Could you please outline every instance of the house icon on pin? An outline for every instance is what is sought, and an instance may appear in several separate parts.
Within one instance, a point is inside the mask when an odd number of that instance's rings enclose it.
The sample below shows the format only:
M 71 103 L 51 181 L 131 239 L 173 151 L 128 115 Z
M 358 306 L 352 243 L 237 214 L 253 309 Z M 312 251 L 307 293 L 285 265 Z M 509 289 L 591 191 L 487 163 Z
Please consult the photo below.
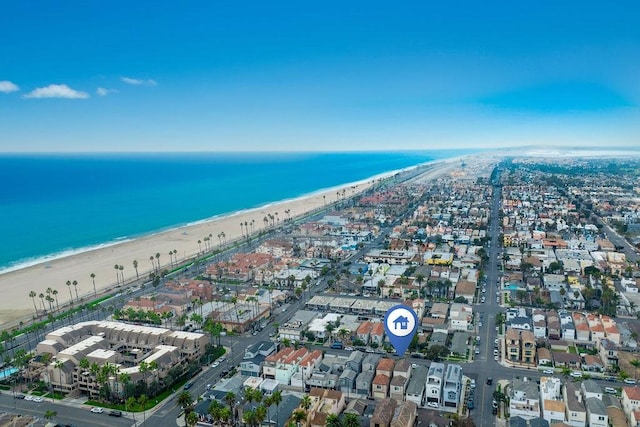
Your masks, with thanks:
M 408 323 L 409 321 L 407 317 L 403 316 L 399 316 L 393 321 L 394 327 L 394 329 L 399 329 L 404 330 L 408 329 Z

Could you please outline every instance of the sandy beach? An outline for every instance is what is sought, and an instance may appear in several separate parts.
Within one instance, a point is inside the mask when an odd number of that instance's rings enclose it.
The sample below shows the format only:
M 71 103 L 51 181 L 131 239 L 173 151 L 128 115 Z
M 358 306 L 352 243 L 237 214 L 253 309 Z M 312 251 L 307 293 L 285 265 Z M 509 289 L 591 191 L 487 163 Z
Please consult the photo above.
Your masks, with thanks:
M 77 281 L 77 294 L 86 301 L 95 293 L 91 274 L 95 274 L 95 286 L 98 291 L 116 287 L 116 265 L 122 265 L 125 282 L 136 277 L 133 261 L 137 260 L 139 277 L 147 277 L 152 269 L 150 258 L 160 252 L 161 269 L 169 268 L 171 264 L 169 253 L 175 250 L 178 262 L 194 256 L 206 248 L 205 237 L 209 237 L 209 245 L 215 249 L 220 243 L 219 234 L 223 233 L 227 243 L 242 237 L 245 222 L 253 225 L 253 232 L 257 233 L 265 228 L 264 217 L 270 215 L 279 218 L 281 222 L 286 218 L 299 216 L 334 202 L 344 188 L 346 198 L 360 193 L 372 185 L 373 178 L 356 184 L 348 184 L 303 198 L 275 203 L 269 206 L 174 229 L 143 237 L 111 246 L 77 254 L 0 275 L 0 287 L 3 296 L 0 300 L 0 326 L 7 327 L 21 320 L 27 322 L 34 314 L 34 301 L 29 296 L 29 292 L 44 293 L 48 287 L 57 290 L 60 307 L 69 302 L 72 293 L 75 300 L 76 288 L 66 285 L 67 281 Z M 432 177 L 448 172 L 453 166 L 452 160 L 435 162 L 433 168 L 424 174 L 425 178 Z M 38 310 L 42 311 L 42 301 L 37 295 L 34 300 Z

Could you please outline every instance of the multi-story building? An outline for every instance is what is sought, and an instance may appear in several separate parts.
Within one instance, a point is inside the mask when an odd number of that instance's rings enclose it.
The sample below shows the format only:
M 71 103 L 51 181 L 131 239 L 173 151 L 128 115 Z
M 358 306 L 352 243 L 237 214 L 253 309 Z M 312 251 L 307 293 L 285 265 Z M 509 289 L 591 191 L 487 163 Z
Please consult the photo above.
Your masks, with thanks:
M 431 363 L 428 372 L 426 384 L 426 401 L 437 403 L 439 406 L 441 402 L 441 396 L 444 376 L 445 368 L 444 364 L 440 363 Z
M 561 422 L 563 422 L 565 418 L 565 403 L 562 397 L 562 383 L 560 379 L 556 377 L 542 377 L 540 381 L 540 394 L 542 405 L 542 417 L 551 424 Z
M 444 406 L 448 407 L 457 408 L 461 400 L 462 382 L 462 369 L 459 365 L 453 364 L 448 364 L 444 378 L 442 394 Z
M 100 366 L 113 365 L 122 373 L 128 374 L 132 381 L 148 381 L 162 379 L 172 367 L 196 359 L 202 355 L 209 340 L 205 334 L 171 330 L 162 328 L 105 321 L 87 321 L 55 330 L 46 335 L 46 339 L 37 344 L 37 354 L 49 353 L 52 357 L 51 363 L 42 371 L 42 376 L 58 391 L 69 393 L 76 391 L 84 392 L 94 397 L 98 394 L 100 386 L 96 380 L 96 374 L 80 367 L 80 361 L 85 359 Z M 156 365 L 155 375 L 147 375 L 139 369 L 142 362 Z M 113 390 L 125 390 L 115 377 L 109 382 Z
M 598 347 L 599 353 L 602 360 L 607 367 L 613 367 L 618 365 L 618 351 L 617 347 L 614 342 L 608 339 L 604 338 L 604 339 L 599 340 Z
M 640 387 L 634 387 L 622 387 L 622 406 L 625 413 L 630 420 L 634 413 L 640 411 Z
M 536 348 L 535 337 L 532 331 L 509 328 L 506 333 L 505 344 L 506 356 L 510 361 L 514 362 L 530 364 L 534 364 L 536 360 Z
M 579 399 L 579 392 L 576 388 L 573 382 L 566 382 L 565 385 L 564 397 L 565 401 L 565 414 L 566 423 L 574 427 L 582 427 L 586 425 L 587 415 L 585 406 L 581 399 Z
M 384 374 L 376 374 L 373 380 L 372 385 L 372 390 L 373 398 L 377 400 L 382 400 L 388 398 L 388 392 L 390 381 L 390 377 Z
M 525 419 L 529 420 L 540 416 L 541 412 L 540 407 L 540 397 L 538 387 L 538 385 L 534 382 L 515 379 L 512 383 L 509 392 L 510 400 L 509 411 L 511 416 L 519 416 Z
M 413 370 L 406 389 L 406 399 L 415 403 L 420 407 L 424 406 L 425 400 L 425 394 L 427 377 L 429 372 L 427 368 L 423 366 L 418 366 Z
M 608 427 L 608 414 L 605 406 L 602 400 L 594 397 L 590 397 L 585 400 L 585 404 L 587 412 L 587 422 L 590 427 Z

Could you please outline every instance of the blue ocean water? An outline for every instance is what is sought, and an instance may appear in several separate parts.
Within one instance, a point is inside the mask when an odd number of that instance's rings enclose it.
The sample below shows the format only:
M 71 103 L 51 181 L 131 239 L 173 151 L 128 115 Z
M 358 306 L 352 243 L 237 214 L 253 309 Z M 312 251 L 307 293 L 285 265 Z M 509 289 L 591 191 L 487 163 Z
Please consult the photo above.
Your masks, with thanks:
M 467 155 L 478 150 L 440 150 L 427 152 L 304 153 L 190 153 L 148 154 L 4 155 L 0 158 L 0 271 L 24 266 L 63 254 L 77 252 L 126 238 L 133 238 L 213 217 L 262 206 L 274 202 L 298 197 L 324 189 L 363 180 L 382 173 L 405 168 L 429 161 Z

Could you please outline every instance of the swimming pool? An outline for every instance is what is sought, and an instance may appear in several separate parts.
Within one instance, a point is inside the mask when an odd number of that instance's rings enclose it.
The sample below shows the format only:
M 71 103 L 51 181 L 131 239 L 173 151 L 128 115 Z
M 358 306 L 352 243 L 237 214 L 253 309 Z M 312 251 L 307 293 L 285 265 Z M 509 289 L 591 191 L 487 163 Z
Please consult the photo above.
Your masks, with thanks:
M 18 369 L 14 367 L 10 367 L 8 368 L 7 368 L 0 370 L 0 380 L 3 380 L 9 377 L 13 374 L 19 371 L 18 370 Z

